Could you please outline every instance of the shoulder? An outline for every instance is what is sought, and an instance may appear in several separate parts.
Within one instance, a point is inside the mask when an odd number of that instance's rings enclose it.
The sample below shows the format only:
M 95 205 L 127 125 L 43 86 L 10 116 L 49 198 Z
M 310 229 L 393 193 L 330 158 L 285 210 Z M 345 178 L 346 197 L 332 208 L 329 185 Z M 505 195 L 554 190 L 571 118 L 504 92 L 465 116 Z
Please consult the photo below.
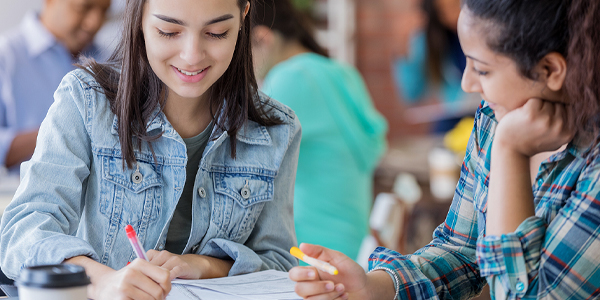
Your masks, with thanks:
M 111 113 L 110 105 L 109 101 L 105 95 L 102 87 L 87 70 L 79 69 L 75 69 L 64 76 L 59 86 L 54 95 L 55 101 L 66 101 L 73 102 L 79 109 L 86 122 L 90 122 L 98 116 L 102 115 L 108 118 Z
M 85 70 L 80 68 L 77 68 L 66 75 L 63 79 L 63 81 L 71 86 L 77 87 L 81 89 L 100 88 L 102 87 L 96 80 L 89 70 Z
M 301 82 L 312 78 L 324 70 L 331 67 L 331 59 L 312 53 L 306 53 L 298 55 L 280 63 L 273 67 L 269 72 L 265 81 L 276 81 L 280 82 L 284 81 L 295 82 Z M 298 80 L 299 76 L 302 80 Z
M 257 102 L 258 106 L 262 107 L 267 117 L 278 119 L 282 120 L 284 124 L 294 124 L 297 118 L 295 112 L 291 108 L 272 98 L 268 96 L 262 92 L 258 92 L 259 97 Z

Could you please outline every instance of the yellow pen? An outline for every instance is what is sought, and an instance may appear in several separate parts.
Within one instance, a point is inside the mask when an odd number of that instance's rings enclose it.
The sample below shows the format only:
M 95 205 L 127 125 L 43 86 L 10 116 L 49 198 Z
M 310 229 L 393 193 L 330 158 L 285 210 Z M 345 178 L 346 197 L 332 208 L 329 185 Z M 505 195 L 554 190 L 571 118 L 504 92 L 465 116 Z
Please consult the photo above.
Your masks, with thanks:
M 333 266 L 328 263 L 308 256 L 303 253 L 300 249 L 296 247 L 293 247 L 290 249 L 290 253 L 297 258 L 305 262 L 310 265 L 315 267 L 332 275 L 336 275 L 339 273 L 337 269 Z

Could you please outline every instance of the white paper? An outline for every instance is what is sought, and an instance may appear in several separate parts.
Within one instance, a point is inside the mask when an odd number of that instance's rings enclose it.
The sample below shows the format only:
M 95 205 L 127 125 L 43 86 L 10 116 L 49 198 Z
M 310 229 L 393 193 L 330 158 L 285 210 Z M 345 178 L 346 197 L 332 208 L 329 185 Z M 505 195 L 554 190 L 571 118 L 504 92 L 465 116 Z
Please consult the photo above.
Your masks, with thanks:
M 289 279 L 287 272 L 270 270 L 247 274 L 213 279 L 193 280 L 176 279 L 172 281 L 173 288 L 167 299 L 171 300 L 184 299 L 238 300 L 240 299 L 263 300 L 291 300 L 302 299 L 294 291 L 295 283 Z M 211 291 L 210 295 L 206 294 L 207 290 Z M 183 286 L 183 289 L 176 286 Z M 215 292 L 221 293 L 218 296 Z

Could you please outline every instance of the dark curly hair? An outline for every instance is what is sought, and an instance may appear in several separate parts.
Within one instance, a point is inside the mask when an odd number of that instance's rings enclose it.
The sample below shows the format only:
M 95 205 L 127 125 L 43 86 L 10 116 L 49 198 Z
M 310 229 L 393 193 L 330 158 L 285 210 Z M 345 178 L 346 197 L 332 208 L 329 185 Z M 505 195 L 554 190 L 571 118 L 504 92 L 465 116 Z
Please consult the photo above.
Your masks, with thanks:
M 539 61 L 546 55 L 552 52 L 557 52 L 564 56 L 567 62 L 567 72 L 564 85 L 564 96 L 573 109 L 569 121 L 581 134 L 592 134 L 596 139 L 596 144 L 600 141 L 598 133 L 600 126 L 600 61 L 598 54 L 600 47 L 600 0 L 464 0 L 463 5 L 477 18 L 489 22 L 492 33 L 486 41 L 490 49 L 514 59 L 523 76 L 534 80 L 538 78 L 534 70 Z

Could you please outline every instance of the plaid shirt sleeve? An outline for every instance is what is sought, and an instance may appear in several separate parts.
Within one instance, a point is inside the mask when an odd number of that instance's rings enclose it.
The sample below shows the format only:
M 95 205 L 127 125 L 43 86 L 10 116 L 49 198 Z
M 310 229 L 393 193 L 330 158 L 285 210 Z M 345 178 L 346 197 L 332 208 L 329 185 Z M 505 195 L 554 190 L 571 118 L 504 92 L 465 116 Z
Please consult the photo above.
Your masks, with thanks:
M 556 216 L 547 223 L 545 216 L 533 216 L 527 219 L 512 233 L 499 236 L 487 236 L 481 239 L 477 246 L 477 254 L 482 276 L 486 276 L 491 289 L 493 298 L 519 299 L 597 299 L 600 295 L 600 184 L 600 160 L 597 156 L 594 161 L 583 163 L 588 166 L 580 174 L 569 168 L 577 163 L 571 164 L 561 172 L 561 176 L 578 176 L 575 189 L 557 211 Z
M 477 161 L 487 153 L 480 146 L 480 142 L 489 135 L 489 131 L 477 129 L 487 127 L 482 122 L 481 105 L 476 115 L 474 128 L 468 145 L 459 180 L 450 209 L 445 221 L 434 232 L 432 242 L 412 255 L 402 255 L 394 251 L 381 247 L 375 250 L 369 260 L 369 270 L 384 269 L 392 276 L 396 284 L 397 299 L 464 299 L 471 298 L 479 294 L 485 284 L 485 280 L 480 275 L 478 266 L 476 262 L 476 244 L 479 233 L 482 227 L 478 225 L 478 210 L 473 202 L 477 187 L 475 176 L 476 171 L 479 167 Z

